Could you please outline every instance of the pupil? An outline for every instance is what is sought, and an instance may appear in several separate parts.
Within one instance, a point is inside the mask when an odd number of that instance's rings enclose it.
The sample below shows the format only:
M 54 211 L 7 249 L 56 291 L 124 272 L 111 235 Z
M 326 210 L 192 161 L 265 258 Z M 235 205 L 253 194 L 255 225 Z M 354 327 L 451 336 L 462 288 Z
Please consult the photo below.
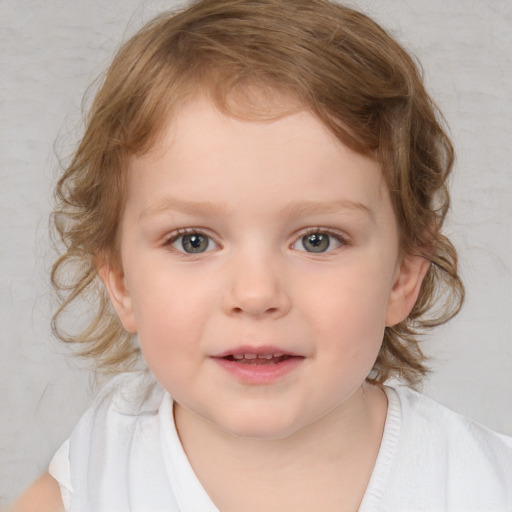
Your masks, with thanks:
M 182 240 L 182 244 L 183 248 L 186 252 L 193 253 L 197 253 L 205 251 L 208 245 L 207 238 L 201 235 L 185 235 Z
M 323 234 L 319 233 L 307 235 L 303 238 L 304 247 L 309 251 L 312 252 L 323 252 L 327 250 L 329 246 L 329 239 L 328 235 Z
M 311 245 L 315 246 L 316 247 L 320 245 L 322 241 L 323 238 L 322 235 L 313 234 L 315 235 L 311 235 L 309 240 Z
M 190 244 L 195 248 L 197 248 L 200 246 L 201 242 L 200 238 L 196 236 L 191 236 L 190 240 Z

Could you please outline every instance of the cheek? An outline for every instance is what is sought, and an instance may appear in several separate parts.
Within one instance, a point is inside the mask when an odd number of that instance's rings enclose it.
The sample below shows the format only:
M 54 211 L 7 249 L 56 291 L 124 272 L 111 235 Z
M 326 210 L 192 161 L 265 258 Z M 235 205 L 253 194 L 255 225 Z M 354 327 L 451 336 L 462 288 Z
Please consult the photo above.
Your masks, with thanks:
M 326 287 L 317 288 L 317 293 L 311 294 L 309 304 L 303 308 L 309 311 L 309 324 L 320 339 L 324 347 L 335 353 L 340 357 L 358 360 L 362 358 L 376 356 L 383 339 L 389 292 L 389 284 L 384 280 L 379 272 L 372 272 L 369 266 L 363 272 L 357 267 L 347 268 L 340 272 L 335 272 L 330 276 L 326 276 Z
M 183 282 L 179 278 L 164 280 L 161 274 L 159 279 L 154 279 L 146 274 L 146 280 L 143 275 L 135 287 L 137 291 L 133 296 L 133 306 L 139 340 L 144 357 L 151 369 L 164 361 L 175 366 L 178 359 L 185 364 L 193 358 L 181 356 L 190 356 L 194 354 L 201 342 L 203 329 L 207 321 L 207 316 L 212 307 L 209 295 L 201 292 L 200 287 L 192 286 L 190 282 Z
M 193 271 L 185 265 L 182 266 L 170 263 L 167 256 L 164 252 L 131 266 L 137 269 L 136 273 L 132 271 L 128 284 L 132 297 L 137 326 L 141 335 L 141 330 L 159 326 L 166 326 L 178 331 L 182 328 L 198 326 L 205 312 L 211 305 L 211 301 L 218 295 L 211 280 L 201 278 L 201 272 Z

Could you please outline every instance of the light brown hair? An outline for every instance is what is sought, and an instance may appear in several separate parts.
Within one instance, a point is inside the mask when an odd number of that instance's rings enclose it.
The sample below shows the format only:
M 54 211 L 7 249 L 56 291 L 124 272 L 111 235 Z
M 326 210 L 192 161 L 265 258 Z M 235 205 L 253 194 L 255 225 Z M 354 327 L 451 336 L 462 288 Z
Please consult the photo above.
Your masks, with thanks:
M 419 336 L 429 328 L 443 323 L 459 311 L 465 291 L 458 276 L 456 251 L 441 230 L 450 202 L 446 183 L 453 164 L 453 148 L 441 124 L 439 112 L 425 90 L 418 67 L 405 50 L 378 25 L 360 12 L 326 0 L 202 0 L 177 13 L 166 13 L 154 19 L 120 48 L 90 109 L 85 133 L 70 165 L 65 170 L 56 188 L 57 205 L 52 219 L 65 249 L 53 267 L 52 281 L 62 300 L 53 320 L 54 331 L 63 341 L 80 343 L 82 355 L 93 357 L 100 367 L 121 368 L 133 361 L 138 352 L 109 304 L 108 297 L 98 277 L 98 261 L 103 257 L 118 266 L 118 231 L 124 203 L 126 160 L 132 155 L 145 153 L 151 146 L 173 111 L 196 94 L 208 94 L 221 110 L 240 117 L 276 116 L 272 98 L 290 98 L 290 104 L 313 112 L 345 145 L 380 162 L 388 185 L 399 226 L 403 253 L 418 253 L 431 262 L 418 299 L 407 320 L 386 329 L 382 347 L 369 380 L 380 383 L 394 375 L 414 385 L 426 371 L 425 358 L 418 344 Z M 96 312 L 87 327 L 76 334 L 66 334 L 58 323 L 69 307 L 84 297 L 91 297 Z

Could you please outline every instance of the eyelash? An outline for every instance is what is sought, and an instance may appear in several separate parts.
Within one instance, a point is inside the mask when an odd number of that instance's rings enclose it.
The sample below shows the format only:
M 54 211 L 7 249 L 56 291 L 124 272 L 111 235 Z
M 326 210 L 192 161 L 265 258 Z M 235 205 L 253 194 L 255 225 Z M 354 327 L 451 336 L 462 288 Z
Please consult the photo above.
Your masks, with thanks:
M 203 236 L 209 240 L 209 246 L 211 242 L 217 246 L 221 246 L 212 237 L 200 229 L 190 228 L 179 228 L 164 241 L 163 246 L 171 248 L 181 254 L 193 255 L 194 254 L 201 254 L 205 252 L 210 252 L 211 250 L 208 245 L 207 250 L 195 252 L 189 252 L 172 247 L 174 243 L 184 236 L 191 235 Z M 334 239 L 342 246 L 348 245 L 347 239 L 338 232 L 328 228 L 316 227 L 312 227 L 302 231 L 296 236 L 294 241 L 290 246 L 291 249 L 296 244 L 301 243 L 307 236 L 318 234 L 327 236 Z M 296 249 L 304 252 L 308 252 L 314 254 L 322 254 L 333 250 L 328 251 L 330 245 L 330 241 L 325 251 L 311 251 Z
M 208 236 L 202 229 L 198 228 L 179 228 L 169 234 L 164 243 L 168 244 L 173 242 L 180 237 L 186 235 L 191 235 L 195 234 L 199 235 Z
M 163 246 L 172 249 L 181 254 L 193 255 L 194 254 L 202 254 L 202 252 L 210 252 L 210 250 L 194 253 L 188 253 L 172 247 L 174 243 L 183 237 L 189 235 L 193 235 L 202 236 L 208 239 L 209 241 L 219 247 L 219 245 L 212 236 L 209 235 L 200 229 L 190 228 L 180 228 L 175 231 L 164 241 Z
M 290 247 L 292 247 L 296 244 L 301 242 L 307 236 L 316 234 L 327 235 L 330 237 L 335 239 L 341 246 L 345 246 L 349 244 L 347 238 L 338 232 L 328 228 L 316 227 L 311 227 L 313 228 L 308 228 L 303 231 L 299 233 L 295 240 Z M 326 252 L 331 252 L 333 249 L 330 251 L 317 252 L 317 254 L 322 254 Z M 309 252 L 315 254 L 315 251 L 302 251 L 305 252 Z

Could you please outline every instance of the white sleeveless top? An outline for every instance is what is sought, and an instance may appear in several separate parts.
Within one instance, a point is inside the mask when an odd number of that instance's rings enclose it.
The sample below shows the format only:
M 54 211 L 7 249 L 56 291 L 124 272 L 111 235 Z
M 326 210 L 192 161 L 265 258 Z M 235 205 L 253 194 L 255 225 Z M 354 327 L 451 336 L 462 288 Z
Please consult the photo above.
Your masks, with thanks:
M 219 512 L 197 479 L 181 445 L 174 424 L 172 399 L 147 372 L 122 374 L 108 383 L 79 422 L 69 438 L 56 453 L 50 465 L 50 474 L 59 482 L 66 510 L 72 512 Z M 476 423 L 449 410 L 424 396 L 404 387 L 386 387 L 388 410 L 383 438 L 375 466 L 359 512 L 512 512 L 512 438 L 495 433 Z

